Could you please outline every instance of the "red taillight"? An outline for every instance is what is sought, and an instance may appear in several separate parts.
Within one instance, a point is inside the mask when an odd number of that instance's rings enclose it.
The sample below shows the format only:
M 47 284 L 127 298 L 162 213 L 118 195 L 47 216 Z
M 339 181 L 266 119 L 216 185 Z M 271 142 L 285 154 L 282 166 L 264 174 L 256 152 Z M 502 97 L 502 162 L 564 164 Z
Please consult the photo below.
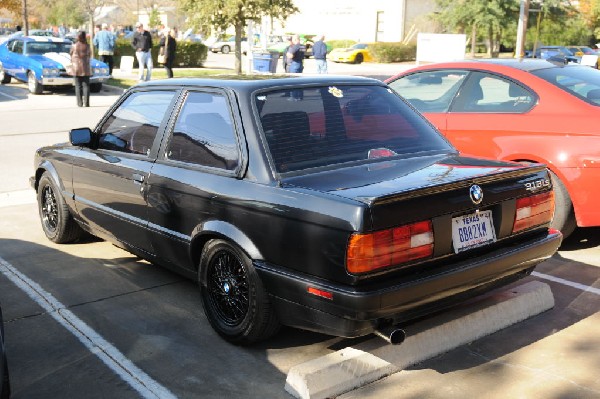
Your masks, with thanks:
M 430 220 L 367 234 L 353 234 L 350 238 L 347 250 L 347 256 L 346 265 L 348 272 L 355 274 L 369 272 L 383 268 L 424 258 L 431 257 L 433 253 L 433 230 Z
M 516 210 L 515 219 L 513 227 L 513 234 L 533 227 L 551 222 L 554 212 L 554 191 L 550 191 L 544 193 L 517 199 L 516 204 Z

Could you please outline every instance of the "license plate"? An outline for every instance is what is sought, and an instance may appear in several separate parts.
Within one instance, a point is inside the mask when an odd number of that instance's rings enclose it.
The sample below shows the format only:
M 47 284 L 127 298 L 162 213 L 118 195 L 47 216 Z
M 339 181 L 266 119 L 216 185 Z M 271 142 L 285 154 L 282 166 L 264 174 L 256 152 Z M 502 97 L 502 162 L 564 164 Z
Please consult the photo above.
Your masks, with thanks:
M 457 253 L 473 248 L 485 245 L 496 241 L 491 209 L 457 217 L 452 219 L 452 235 L 454 250 Z

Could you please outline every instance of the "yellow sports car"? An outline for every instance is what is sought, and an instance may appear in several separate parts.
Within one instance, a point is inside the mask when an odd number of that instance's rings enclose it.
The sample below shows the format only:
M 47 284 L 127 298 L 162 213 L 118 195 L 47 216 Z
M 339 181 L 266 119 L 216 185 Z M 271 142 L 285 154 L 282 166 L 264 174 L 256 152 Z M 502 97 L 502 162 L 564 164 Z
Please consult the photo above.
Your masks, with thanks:
M 350 48 L 337 48 L 332 50 L 328 56 L 328 59 L 334 62 L 341 62 L 359 64 L 364 61 L 369 62 L 373 61 L 373 57 L 371 55 L 368 50 L 368 45 L 363 43 L 359 43 L 354 45 Z

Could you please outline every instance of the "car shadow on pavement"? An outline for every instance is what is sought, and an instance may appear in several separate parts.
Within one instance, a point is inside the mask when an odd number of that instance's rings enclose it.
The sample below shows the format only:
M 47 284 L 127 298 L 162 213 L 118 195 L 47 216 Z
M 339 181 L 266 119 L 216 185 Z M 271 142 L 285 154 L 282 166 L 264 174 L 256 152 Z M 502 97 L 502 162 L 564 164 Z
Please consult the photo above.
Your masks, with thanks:
M 78 242 L 66 245 L 40 244 L 20 239 L 0 239 L 0 259 L 36 283 L 101 337 L 115 347 L 130 361 L 160 384 L 165 386 L 178 397 L 229 398 L 244 397 L 251 391 L 256 397 L 285 398 L 290 396 L 283 390 L 287 372 L 292 366 L 332 352 L 326 347 L 337 338 L 285 327 L 271 340 L 248 347 L 231 345 L 219 337 L 212 329 L 203 313 L 200 296 L 196 283 L 158 266 L 153 265 L 94 237 L 88 236 Z M 43 397 L 85 397 L 92 387 L 102 381 L 102 392 L 107 397 L 138 397 L 131 388 L 82 345 L 76 338 L 7 277 L 5 268 L 0 262 L 0 298 L 4 312 L 13 394 L 14 398 Z
M 564 240 L 560 248 L 560 251 L 575 251 L 590 248 L 596 247 L 600 246 L 600 227 L 592 227 L 590 228 L 578 228 L 568 237 Z

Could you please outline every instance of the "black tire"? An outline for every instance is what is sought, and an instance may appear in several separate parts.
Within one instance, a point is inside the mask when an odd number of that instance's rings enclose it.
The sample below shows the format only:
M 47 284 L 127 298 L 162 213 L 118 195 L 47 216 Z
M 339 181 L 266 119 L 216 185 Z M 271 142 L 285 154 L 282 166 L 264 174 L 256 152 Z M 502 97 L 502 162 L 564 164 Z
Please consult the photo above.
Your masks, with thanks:
M 198 275 L 204 311 L 213 329 L 226 340 L 234 344 L 245 345 L 264 340 L 274 335 L 279 329 L 280 325 L 267 294 L 257 273 L 247 255 L 237 247 L 224 240 L 217 239 L 208 242 L 203 250 L 200 262 Z
M 555 213 L 550 227 L 556 229 L 562 232 L 564 238 L 565 238 L 572 234 L 577 226 L 573 205 L 569 194 L 566 188 L 560 179 L 552 172 L 550 172 L 552 183 L 554 188 L 555 198 Z
M 361 64 L 364 60 L 363 54 L 362 53 L 358 53 L 355 58 L 354 64 Z
M 93 93 L 98 93 L 101 91 L 102 87 L 102 83 L 94 83 L 90 84 L 90 92 Z
M 11 76 L 5 73 L 5 72 L 1 64 L 0 65 L 0 83 L 2 84 L 6 84 L 11 82 Z
M 230 49 L 231 50 L 229 46 L 228 45 L 224 45 L 223 47 L 222 45 L 221 51 L 223 54 L 227 54 L 230 53 Z
M 37 95 L 41 94 L 43 91 L 43 85 L 38 82 L 33 71 L 29 71 L 27 77 L 28 75 L 28 88 L 30 92 L 31 93 Z
M 58 188 L 48 173 L 45 171 L 40 180 L 38 186 L 37 195 L 38 209 L 43 230 L 48 239 L 56 243 L 67 243 L 72 242 L 78 239 L 83 235 L 83 231 L 73 218 Z

